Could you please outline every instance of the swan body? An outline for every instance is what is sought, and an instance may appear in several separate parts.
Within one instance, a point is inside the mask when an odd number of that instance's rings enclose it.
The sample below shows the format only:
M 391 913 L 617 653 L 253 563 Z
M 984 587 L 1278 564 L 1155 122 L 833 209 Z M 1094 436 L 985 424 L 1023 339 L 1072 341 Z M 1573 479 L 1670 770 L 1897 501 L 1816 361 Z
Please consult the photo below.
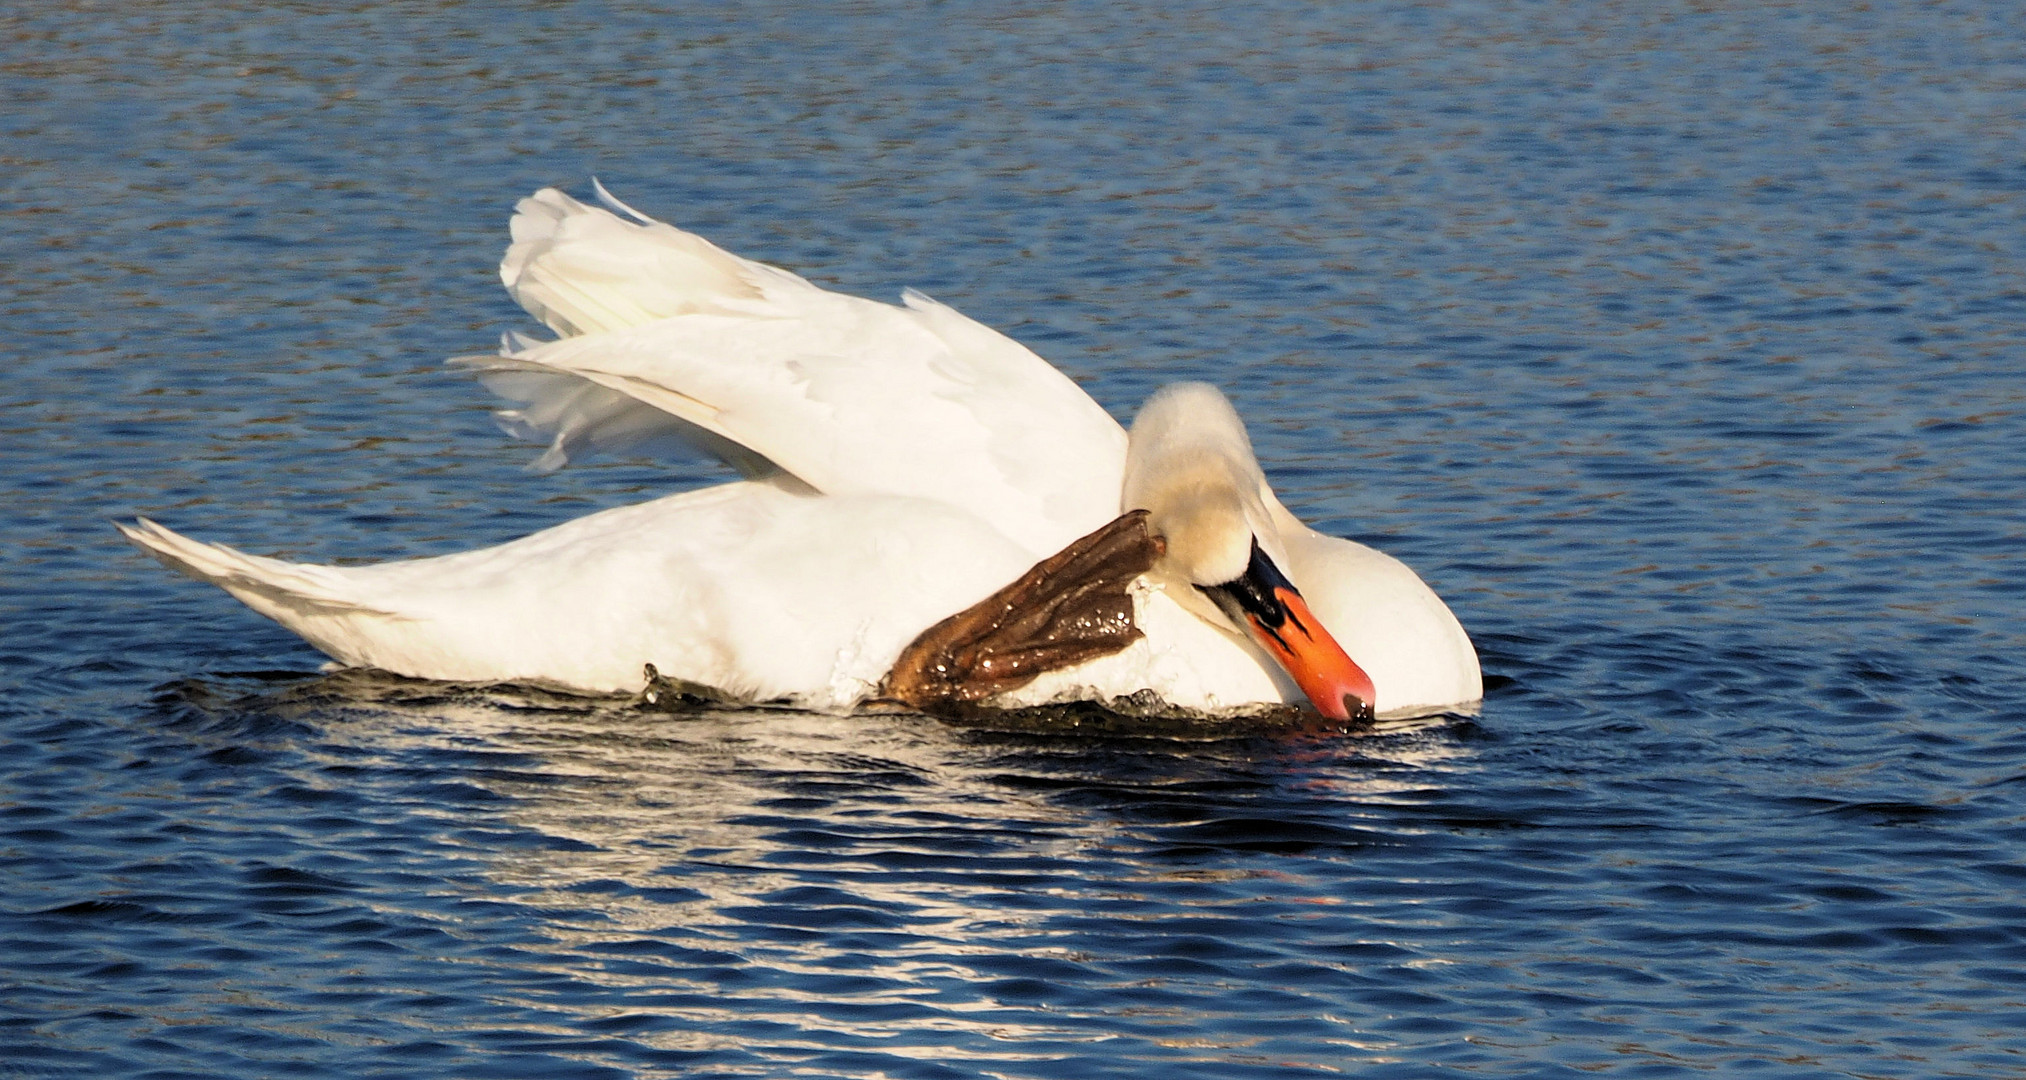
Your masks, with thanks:
M 748 479 L 591 515 L 500 546 L 446 556 L 353 567 L 291 564 L 189 539 L 147 520 L 119 527 L 128 538 L 172 567 L 217 585 L 342 663 L 443 680 L 536 682 L 595 692 L 638 692 L 644 666 L 742 698 L 841 711 L 871 696 L 903 647 L 926 627 L 981 600 L 1042 559 L 1129 509 L 1146 509 L 1168 552 L 1129 588 L 1140 638 L 1121 652 L 1045 674 L 996 701 L 1009 707 L 1152 692 L 1174 706 L 1214 712 L 1303 699 L 1305 684 L 1251 636 L 1225 591 L 1257 549 L 1369 677 L 1361 694 L 1383 716 L 1468 707 L 1482 695 L 1476 655 L 1455 617 L 1409 567 L 1373 549 L 1308 530 L 1273 497 L 1236 415 L 1213 388 L 1187 384 L 1157 393 L 1128 435 L 1072 381 L 1014 341 L 914 292 L 899 307 L 832 293 L 633 211 L 599 188 L 606 210 L 545 189 L 518 205 L 501 277 L 516 301 L 559 336 L 546 343 L 511 334 L 498 357 L 461 360 L 521 408 L 503 415 L 510 429 L 550 440 L 539 466 L 554 467 L 587 450 L 672 438 L 724 458 Z
M 979 599 L 1032 565 L 1028 553 L 970 515 L 933 501 L 899 496 L 811 497 L 765 482 L 737 482 L 599 512 L 503 545 L 451 555 L 351 567 L 290 564 L 190 540 L 149 521 L 121 528 L 130 539 L 287 627 L 342 664 L 446 680 L 543 683 L 604 694 L 640 691 L 644 666 L 751 701 L 789 700 L 815 708 L 845 708 L 872 692 L 901 648 L 926 625 Z

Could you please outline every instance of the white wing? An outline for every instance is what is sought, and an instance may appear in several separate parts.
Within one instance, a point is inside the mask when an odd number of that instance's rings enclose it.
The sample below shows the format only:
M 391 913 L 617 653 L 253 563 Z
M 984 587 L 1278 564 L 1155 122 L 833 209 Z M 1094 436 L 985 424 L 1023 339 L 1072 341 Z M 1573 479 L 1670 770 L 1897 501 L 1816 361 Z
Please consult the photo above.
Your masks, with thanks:
M 1117 515 L 1126 441 L 1123 430 L 1074 383 L 1019 343 L 913 291 L 902 307 L 831 293 L 785 271 L 731 255 L 697 237 L 608 201 L 637 219 L 630 222 L 549 188 L 520 203 L 501 275 L 514 298 L 563 337 L 551 343 L 511 341 L 501 359 L 475 362 L 532 407 L 515 415 L 530 428 L 555 435 L 558 456 L 605 433 L 646 428 L 634 402 L 676 419 L 690 438 L 754 475 L 776 466 L 817 491 L 835 495 L 886 494 L 930 498 L 966 510 L 1036 554 L 1048 554 Z

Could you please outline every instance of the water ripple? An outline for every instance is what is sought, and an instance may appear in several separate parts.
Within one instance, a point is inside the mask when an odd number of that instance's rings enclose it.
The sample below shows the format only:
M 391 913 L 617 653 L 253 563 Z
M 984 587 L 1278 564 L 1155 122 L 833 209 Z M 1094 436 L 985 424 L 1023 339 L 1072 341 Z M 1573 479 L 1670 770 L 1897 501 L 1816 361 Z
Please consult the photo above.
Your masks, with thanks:
M 2022 566 L 2026 170 L 2015 153 L 2021 35 L 2007 7 L 1970 3 L 1841 7 L 1196 4 L 900 9 L 605 5 L 589 20 L 535 6 L 34 8 L 8 17 L 4 312 L 14 360 L 0 407 L 0 974 L 0 1062 L 18 1076 L 1341 1076 L 1529 1075 L 1997 1076 L 2026 1074 L 2016 1015 L 2026 951 Z M 1030 343 L 1122 416 L 1165 380 L 1205 377 L 1232 393 L 1283 496 L 1310 520 L 1408 559 L 1451 601 L 1484 653 L 1484 711 L 1344 736 L 1314 728 L 1139 724 L 1077 713 L 953 727 L 916 717 L 636 711 L 623 702 L 333 674 L 295 638 L 124 550 L 104 520 L 142 513 L 265 553 L 324 560 L 441 554 L 720 477 L 697 462 L 610 461 L 536 478 L 492 429 L 485 396 L 439 365 L 521 323 L 491 273 L 512 198 L 587 175 L 728 245 L 867 296 L 915 285 Z

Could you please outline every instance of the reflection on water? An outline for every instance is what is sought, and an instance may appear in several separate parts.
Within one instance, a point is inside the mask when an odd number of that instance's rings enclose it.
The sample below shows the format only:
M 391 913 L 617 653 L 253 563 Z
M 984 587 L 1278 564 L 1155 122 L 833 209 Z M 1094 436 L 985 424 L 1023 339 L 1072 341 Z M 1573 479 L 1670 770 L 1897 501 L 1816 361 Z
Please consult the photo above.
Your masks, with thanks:
M 425 1039 L 450 1061 L 509 1052 L 633 1068 L 701 1066 L 876 1072 L 928 1061 L 1070 1076 L 1122 1059 L 1204 1069 L 1334 1070 L 1349 1046 L 1367 1061 L 1504 1053 L 1584 1061 L 1585 1034 L 1605 1033 L 1617 1054 L 1742 1062 L 1798 1036 L 1766 1033 L 1807 997 L 1811 1045 L 1853 1047 L 1879 1022 L 1925 1038 L 2011 1038 L 1975 1020 L 1990 991 L 1952 971 L 1959 948 L 2013 949 L 1979 880 L 2005 880 L 2001 855 L 1890 830 L 1982 821 L 1996 808 L 1869 799 L 1855 776 L 1851 801 L 1795 800 L 1778 776 L 1825 752 L 1734 731 L 1746 760 L 1771 755 L 1767 774 L 1723 768 L 1666 726 L 1581 722 L 1516 743 L 1460 718 L 1399 725 L 1362 738 L 1246 737 L 1182 742 L 982 731 L 911 716 L 842 717 L 746 710 L 673 716 L 620 702 L 424 684 L 354 673 L 282 684 L 189 682 L 165 689 L 149 722 L 156 754 L 131 775 L 180 775 L 170 790 L 141 781 L 119 802 L 130 808 L 194 789 L 234 788 L 231 816 L 194 847 L 256 855 L 248 871 L 174 874 L 109 918 L 116 924 L 187 919 L 236 942 L 213 966 L 235 995 L 283 1016 L 359 1001 L 375 1039 Z M 1776 807 L 1748 839 L 1723 822 L 1669 814 L 1672 801 Z M 1688 1041 L 1648 1036 L 1685 1010 L 1707 1018 Z M 1967 1010 L 1907 1013 L 1892 1002 L 1905 993 L 1957 1002 Z M 1918 907 L 1891 880 L 1926 864 Z M 180 815 L 155 812 L 128 828 L 176 830 Z M 259 820 L 277 859 L 237 836 Z M 228 999 L 198 994 L 191 1017 L 216 1016 Z M 337 947 L 342 963 L 296 953 Z M 1805 976 L 1782 961 L 1817 956 Z
M 1274 947 L 1246 946 L 1230 920 L 1257 918 L 1321 930 L 1366 906 L 1300 866 L 1306 856 L 1402 846 L 1370 802 L 1417 801 L 1466 750 L 1442 719 L 1390 724 L 1363 738 L 1230 735 L 1222 740 L 1104 739 L 982 731 L 909 715 L 854 717 L 746 710 L 671 715 L 625 703 L 502 689 L 466 689 L 346 672 L 245 695 L 205 682 L 169 688 L 161 702 L 176 728 L 210 734 L 274 732 L 301 755 L 281 785 L 291 800 L 402 809 L 392 822 L 440 845 L 439 858 L 462 865 L 453 893 L 397 914 L 433 924 L 478 905 L 526 924 L 507 953 L 494 996 L 577 1025 L 620 1025 L 633 1043 L 665 1051 L 754 1051 L 749 1039 L 714 1032 L 716 1025 L 802 1030 L 814 1022 L 865 1044 L 929 1042 L 890 1051 L 905 1059 L 1053 1060 L 1006 1046 L 1147 1039 L 1189 1060 L 1261 1042 L 1254 1008 L 1225 1002 L 1226 965 L 1307 963 Z M 1096 926 L 1107 926 L 1161 948 L 1122 965 L 1091 951 Z M 1275 857 L 1273 866 L 1237 870 L 1213 865 L 1220 853 L 1248 850 Z M 827 1041 L 787 1036 L 767 1043 L 770 1058 L 821 1051 Z M 1204 1028 L 1205 1007 L 1245 1022 L 1220 1035 Z M 1400 949 L 1374 941 L 1330 948 Z M 501 962 L 487 947 L 472 963 Z
M 750 894 L 758 867 L 793 863 L 789 856 L 819 836 L 832 848 L 821 861 L 832 870 L 854 860 L 873 870 L 897 858 L 966 849 L 974 860 L 1003 849 L 1022 858 L 1073 859 L 1103 847 L 1119 824 L 1102 810 L 1115 802 L 1134 809 L 1159 798 L 1169 824 L 1202 823 L 1228 808 L 1213 796 L 1236 783 L 1324 800 L 1403 794 L 1423 788 L 1469 749 L 1450 733 L 1473 730 L 1470 720 L 1442 717 L 1381 723 L 1356 739 L 1297 731 L 1249 732 L 1242 723 L 1223 723 L 1221 738 L 1083 737 L 959 726 L 917 715 L 836 716 L 784 710 L 702 709 L 672 714 L 618 699 L 581 698 L 507 686 L 463 688 L 364 672 L 344 672 L 270 692 L 235 698 L 222 706 L 229 714 L 298 719 L 320 727 L 329 753 L 458 762 L 472 797 L 500 807 L 503 821 L 554 842 L 502 853 L 490 871 L 501 885 L 571 894 L 603 882 L 629 898 L 669 892 L 656 877 L 679 876 L 686 904 Z M 684 925 L 711 922 L 707 908 L 685 912 Z M 718 869 L 740 882 L 740 893 L 723 893 Z M 616 900 L 603 911 L 616 919 L 629 905 Z M 213 688 L 197 682 L 190 691 L 209 698 Z

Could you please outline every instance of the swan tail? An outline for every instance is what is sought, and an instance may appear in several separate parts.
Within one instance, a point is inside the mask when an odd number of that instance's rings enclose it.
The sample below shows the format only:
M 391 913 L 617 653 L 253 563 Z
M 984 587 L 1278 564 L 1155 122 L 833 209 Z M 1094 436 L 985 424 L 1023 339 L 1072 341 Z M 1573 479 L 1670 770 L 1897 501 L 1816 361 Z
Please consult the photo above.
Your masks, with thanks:
M 144 517 L 131 524 L 115 521 L 114 525 L 127 539 L 168 566 L 197 579 L 215 584 L 257 611 L 298 632 L 304 618 L 359 614 L 401 618 L 398 614 L 365 602 L 345 573 L 337 568 L 295 563 L 242 553 L 228 546 L 195 541 Z

